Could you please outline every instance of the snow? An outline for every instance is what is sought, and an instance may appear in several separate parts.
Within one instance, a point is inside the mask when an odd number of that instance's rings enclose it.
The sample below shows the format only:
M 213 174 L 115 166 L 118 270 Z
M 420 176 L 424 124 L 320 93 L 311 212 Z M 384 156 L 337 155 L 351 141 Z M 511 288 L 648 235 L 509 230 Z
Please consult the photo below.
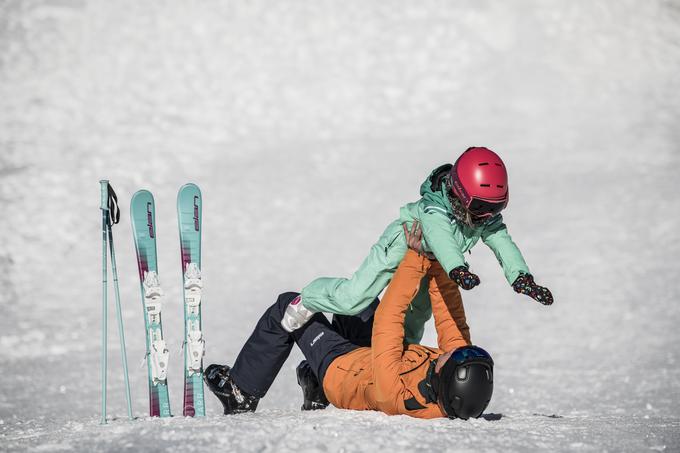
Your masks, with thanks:
M 103 427 L 93 420 L 82 423 L 67 422 L 45 434 L 37 430 L 18 428 L 12 439 L 3 445 L 9 449 L 31 445 L 34 451 L 56 451 L 76 449 L 84 451 L 137 451 L 141 449 L 176 451 L 283 451 L 374 451 L 381 446 L 395 450 L 438 451 L 461 451 L 554 450 L 619 451 L 622 444 L 619 435 L 628 435 L 626 448 L 635 451 L 673 451 L 672 445 L 665 444 L 664 438 L 672 439 L 678 426 L 662 419 L 642 420 L 632 417 L 581 417 L 577 416 L 553 417 L 540 414 L 504 415 L 489 414 L 486 418 L 466 422 L 459 420 L 420 420 L 402 416 L 388 417 L 378 413 L 345 411 L 332 408 L 322 412 L 302 413 L 285 409 L 268 409 L 254 413 L 228 417 L 211 415 L 205 419 L 177 418 L 171 420 L 143 418 L 131 423 L 125 420 L 115 420 Z M 150 445 L 151 437 L 158 442 L 154 447 Z M 653 434 L 648 428 L 651 423 L 655 426 Z
M 680 451 L 680 284 L 680 216 L 676 184 L 680 153 L 680 7 L 673 1 L 478 2 L 283 1 L 181 2 L 36 0 L 0 3 L 0 302 L 0 450 L 5 451 L 319 451 Z M 511 201 L 505 218 L 538 281 L 554 290 L 555 306 L 544 307 L 510 291 L 491 252 L 479 245 L 468 258 L 483 285 L 463 295 L 474 341 L 491 352 L 496 363 L 496 391 L 484 419 L 429 421 L 333 409 L 303 414 L 293 370 L 301 356 L 296 350 L 256 413 L 224 418 L 218 402 L 208 394 L 206 419 L 148 419 L 143 323 L 128 209 L 130 197 L 139 188 L 151 189 L 156 199 L 161 283 L 165 289 L 164 328 L 172 353 L 168 380 L 173 411 L 181 414 L 181 280 L 175 208 L 176 190 L 187 181 L 197 182 L 204 195 L 204 326 L 207 342 L 206 363 L 231 363 L 263 310 L 283 291 L 299 289 L 316 276 L 350 274 L 404 202 L 416 200 L 418 186 L 429 171 L 471 145 L 488 145 L 502 154 L 511 172 Z M 99 365 L 101 280 L 99 182 L 109 178 L 121 199 L 122 221 L 114 230 L 136 421 L 126 421 L 116 327 L 111 307 L 109 350 L 109 425 L 99 426 Z M 431 326 L 424 342 L 435 342 Z

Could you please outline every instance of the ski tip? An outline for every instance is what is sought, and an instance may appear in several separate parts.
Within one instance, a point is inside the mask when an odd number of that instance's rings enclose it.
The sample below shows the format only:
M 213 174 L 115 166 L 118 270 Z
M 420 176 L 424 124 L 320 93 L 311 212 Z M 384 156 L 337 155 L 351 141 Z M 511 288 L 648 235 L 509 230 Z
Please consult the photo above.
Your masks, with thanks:
M 177 202 L 178 210 L 181 203 L 183 197 L 198 197 L 199 201 L 202 197 L 201 190 L 195 183 L 187 183 L 180 187 L 177 197 Z
M 133 195 L 130 204 L 130 213 L 133 230 L 133 234 L 137 235 L 137 227 L 141 228 L 144 224 L 149 227 L 149 234 L 151 238 L 155 237 L 154 231 L 155 219 L 155 203 L 152 193 L 145 189 L 136 191 Z
M 145 189 L 143 189 L 136 191 L 133 195 L 131 200 L 131 204 L 136 200 L 142 198 L 144 198 L 153 202 L 153 196 L 151 192 Z
M 197 184 L 193 183 L 190 182 L 185 184 L 180 187 L 179 192 L 180 193 L 181 193 L 187 190 L 192 190 L 198 192 L 200 195 L 200 189 Z

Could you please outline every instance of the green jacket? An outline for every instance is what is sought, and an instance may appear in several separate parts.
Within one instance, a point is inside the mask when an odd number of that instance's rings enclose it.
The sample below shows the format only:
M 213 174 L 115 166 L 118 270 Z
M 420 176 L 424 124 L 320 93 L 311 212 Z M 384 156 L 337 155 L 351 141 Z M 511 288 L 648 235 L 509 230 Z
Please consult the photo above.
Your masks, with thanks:
M 442 176 L 451 168 L 450 164 L 435 169 L 420 187 L 422 197 L 419 201 L 403 206 L 400 211 L 400 217 L 388 226 L 357 271 L 349 279 L 322 277 L 313 281 L 302 290 L 302 302 L 309 310 L 350 315 L 356 315 L 368 307 L 371 303 L 387 286 L 407 249 L 402 223 L 410 227 L 414 220 L 419 220 L 422 226 L 424 250 L 433 253 L 447 273 L 459 266 L 467 264 L 463 255 L 481 239 L 492 249 L 504 271 L 507 281 L 512 284 L 520 273 L 530 272 L 519 250 L 510 237 L 500 215 L 484 226 L 474 229 L 461 224 L 453 218 L 451 205 L 446 194 Z M 429 296 L 422 284 L 406 317 L 406 337 L 409 342 L 417 342 L 422 335 L 424 322 L 430 317 Z

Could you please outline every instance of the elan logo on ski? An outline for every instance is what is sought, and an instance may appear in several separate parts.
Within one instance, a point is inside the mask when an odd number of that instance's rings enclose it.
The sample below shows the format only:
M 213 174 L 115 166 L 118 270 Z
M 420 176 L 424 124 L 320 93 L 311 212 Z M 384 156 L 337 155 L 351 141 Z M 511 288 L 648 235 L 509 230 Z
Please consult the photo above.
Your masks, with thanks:
M 195 231 L 199 231 L 199 204 L 198 206 L 199 197 L 195 195 L 193 199 L 194 203 L 193 216 L 194 221 L 194 225 Z
M 147 224 L 150 238 L 155 238 L 153 222 L 153 213 L 152 204 L 151 202 L 147 202 Z

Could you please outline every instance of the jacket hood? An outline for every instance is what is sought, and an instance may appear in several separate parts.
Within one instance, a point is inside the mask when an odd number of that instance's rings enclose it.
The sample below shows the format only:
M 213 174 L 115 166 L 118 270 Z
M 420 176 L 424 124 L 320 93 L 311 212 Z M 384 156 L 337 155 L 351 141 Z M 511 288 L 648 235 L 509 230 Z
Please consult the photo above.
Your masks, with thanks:
M 445 208 L 447 212 L 451 212 L 452 208 L 446 194 L 446 188 L 445 179 L 451 170 L 453 166 L 452 164 L 445 164 L 434 169 L 421 185 L 420 190 L 420 194 L 426 202 L 428 204 L 433 204 Z

